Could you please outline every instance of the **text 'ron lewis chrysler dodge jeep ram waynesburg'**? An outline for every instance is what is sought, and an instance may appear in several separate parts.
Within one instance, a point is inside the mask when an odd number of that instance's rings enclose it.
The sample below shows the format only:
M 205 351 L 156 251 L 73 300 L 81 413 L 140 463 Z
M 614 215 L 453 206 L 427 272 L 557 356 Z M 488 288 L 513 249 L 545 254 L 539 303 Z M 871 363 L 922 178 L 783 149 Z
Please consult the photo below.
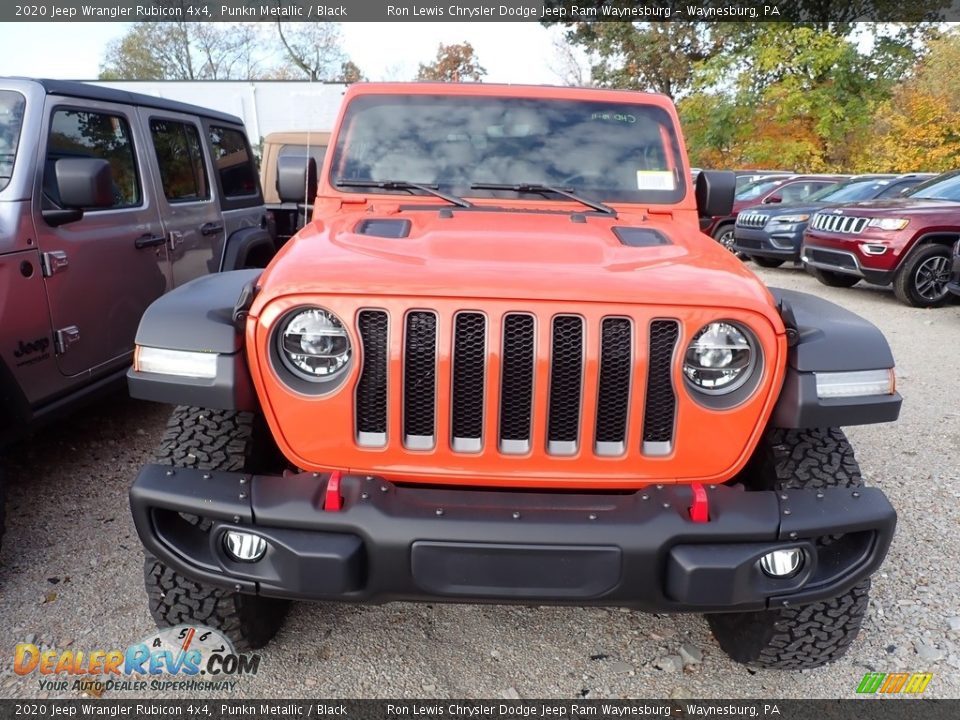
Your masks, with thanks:
M 278 631 L 289 598 L 377 602 L 400 600 L 627 606 L 656 612 L 704 611 L 722 648 L 738 661 L 764 667 L 807 668 L 838 658 L 855 638 L 866 609 L 870 577 L 884 560 L 897 519 L 882 491 L 864 488 L 852 449 L 838 426 L 895 420 L 899 411 L 890 349 L 876 327 L 836 306 L 798 292 L 769 291 L 731 253 L 698 231 L 698 216 L 729 213 L 735 179 L 731 173 L 702 173 L 694 190 L 673 104 L 665 97 L 621 91 L 457 84 L 373 85 L 350 88 L 321 171 L 312 221 L 284 246 L 265 271 L 249 270 L 199 279 L 150 305 L 141 323 L 130 384 L 134 396 L 177 404 L 155 463 L 143 468 L 131 490 L 132 512 L 146 551 L 145 577 L 151 613 L 160 625 L 203 624 L 229 634 L 241 649 L 263 645 Z M 303 161 L 279 185 L 303 188 Z

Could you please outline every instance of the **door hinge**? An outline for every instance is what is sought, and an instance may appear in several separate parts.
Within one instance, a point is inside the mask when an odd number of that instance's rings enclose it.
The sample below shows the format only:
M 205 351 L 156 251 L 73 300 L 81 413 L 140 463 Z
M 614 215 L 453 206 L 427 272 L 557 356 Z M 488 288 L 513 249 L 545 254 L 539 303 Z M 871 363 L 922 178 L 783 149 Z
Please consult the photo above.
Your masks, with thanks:
M 184 241 L 183 232 L 174 230 L 168 233 L 169 247 L 171 251 L 176 250 Z
M 66 252 L 62 251 L 49 251 L 41 254 L 41 261 L 42 273 L 44 277 L 49 277 L 68 268 L 69 264 L 68 258 Z
M 59 356 L 65 354 L 70 347 L 79 342 L 80 338 L 79 328 L 76 326 L 69 326 L 59 329 L 55 332 L 55 339 L 56 351 Z

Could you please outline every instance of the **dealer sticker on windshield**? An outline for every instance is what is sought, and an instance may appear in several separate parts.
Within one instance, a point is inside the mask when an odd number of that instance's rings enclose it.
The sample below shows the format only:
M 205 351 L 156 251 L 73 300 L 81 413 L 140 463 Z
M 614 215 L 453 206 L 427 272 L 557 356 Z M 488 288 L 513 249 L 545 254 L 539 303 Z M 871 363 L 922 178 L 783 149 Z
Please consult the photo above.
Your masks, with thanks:
M 662 190 L 671 191 L 676 189 L 674 174 L 672 171 L 656 171 L 638 170 L 636 174 L 637 176 L 637 186 L 638 190 Z

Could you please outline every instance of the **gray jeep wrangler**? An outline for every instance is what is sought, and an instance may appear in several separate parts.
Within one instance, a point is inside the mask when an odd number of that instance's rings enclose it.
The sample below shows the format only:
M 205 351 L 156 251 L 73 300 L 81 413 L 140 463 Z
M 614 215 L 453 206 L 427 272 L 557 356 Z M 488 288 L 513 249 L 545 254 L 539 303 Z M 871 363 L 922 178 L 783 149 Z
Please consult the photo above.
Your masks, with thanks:
M 240 118 L 190 105 L 76 82 L 0 78 L 0 445 L 4 445 L 44 421 L 122 382 L 132 357 L 135 333 L 143 311 L 156 297 L 199 276 L 223 270 L 266 266 L 274 252 L 274 241 L 267 229 L 263 197 L 248 140 Z M 3 481 L 0 477 L 0 535 L 3 529 Z

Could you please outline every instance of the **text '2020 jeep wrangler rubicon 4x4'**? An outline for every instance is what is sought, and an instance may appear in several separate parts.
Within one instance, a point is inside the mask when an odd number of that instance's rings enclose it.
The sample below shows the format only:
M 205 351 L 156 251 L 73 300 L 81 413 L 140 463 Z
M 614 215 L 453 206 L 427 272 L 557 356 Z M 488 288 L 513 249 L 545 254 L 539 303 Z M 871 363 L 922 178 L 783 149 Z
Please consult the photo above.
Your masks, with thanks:
M 246 267 L 264 267 L 273 255 L 273 239 L 267 232 L 264 204 L 253 158 L 240 118 L 178 102 L 76 82 L 0 78 L 0 437 L 0 446 L 109 387 L 121 387 L 132 357 L 137 326 L 146 307 L 165 292 L 203 274 Z M 2 528 L 2 489 L 0 485 L 0 532 Z
M 894 531 L 896 514 L 880 490 L 864 488 L 853 452 L 838 426 L 894 420 L 900 411 L 889 347 L 877 328 L 839 307 L 797 292 L 769 291 L 735 257 L 698 231 L 698 214 L 728 213 L 735 183 L 732 173 L 701 173 L 695 193 L 674 107 L 662 96 L 606 90 L 475 85 L 355 85 L 348 91 L 320 177 L 312 221 L 281 250 L 265 272 L 244 271 L 198 280 L 153 303 L 141 322 L 130 386 L 134 396 L 177 404 L 155 463 L 142 468 L 129 494 L 136 527 L 146 549 L 145 577 L 151 613 L 162 626 L 188 622 L 214 626 L 248 649 L 266 643 L 280 626 L 287 598 L 378 602 L 399 600 L 619 605 L 658 612 L 703 611 L 724 650 L 738 661 L 769 667 L 810 667 L 840 656 L 855 638 L 866 609 L 870 577 L 883 560 Z

